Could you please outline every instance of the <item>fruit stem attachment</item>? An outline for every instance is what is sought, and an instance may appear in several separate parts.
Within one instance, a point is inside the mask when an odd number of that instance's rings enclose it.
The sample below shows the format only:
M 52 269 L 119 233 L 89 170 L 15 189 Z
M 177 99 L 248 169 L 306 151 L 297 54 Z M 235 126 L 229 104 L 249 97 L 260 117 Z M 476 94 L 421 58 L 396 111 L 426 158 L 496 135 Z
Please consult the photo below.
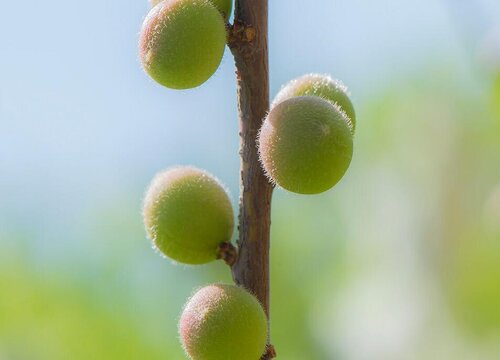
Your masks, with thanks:
M 268 27 L 268 0 L 236 0 L 235 9 L 234 24 L 228 27 L 228 44 L 234 56 L 236 66 L 240 136 L 240 188 L 238 258 L 232 267 L 233 278 L 236 284 L 242 286 L 255 295 L 262 305 L 269 320 L 269 262 L 272 185 L 264 174 L 259 161 L 257 146 L 257 134 L 269 109 Z M 268 360 L 275 357 L 274 347 L 268 345 L 268 349 L 261 359 Z
M 266 348 L 266 353 L 262 356 L 261 360 L 269 360 L 275 358 L 277 355 L 274 346 L 270 344 L 268 344 Z
M 235 263 L 237 259 L 238 256 L 238 252 L 236 247 L 230 243 L 228 242 L 224 242 L 219 245 L 217 259 L 220 259 L 224 261 L 228 266 L 232 267 Z

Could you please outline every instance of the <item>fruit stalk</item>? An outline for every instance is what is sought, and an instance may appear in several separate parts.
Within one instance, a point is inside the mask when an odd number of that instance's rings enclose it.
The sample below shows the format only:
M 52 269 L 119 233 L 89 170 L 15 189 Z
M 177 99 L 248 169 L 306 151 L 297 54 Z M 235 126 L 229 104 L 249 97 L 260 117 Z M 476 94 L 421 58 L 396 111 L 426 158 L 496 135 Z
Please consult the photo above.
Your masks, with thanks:
M 234 24 L 230 30 L 229 44 L 234 56 L 236 68 L 240 135 L 240 185 L 239 238 L 238 242 L 239 254 L 236 262 L 232 267 L 232 272 L 235 282 L 253 293 L 261 303 L 269 320 L 269 265 L 271 200 L 273 187 L 264 174 L 259 161 L 257 146 L 257 134 L 269 107 L 268 31 L 268 0 L 236 0 Z M 262 360 L 274 358 L 272 350 L 263 356 Z

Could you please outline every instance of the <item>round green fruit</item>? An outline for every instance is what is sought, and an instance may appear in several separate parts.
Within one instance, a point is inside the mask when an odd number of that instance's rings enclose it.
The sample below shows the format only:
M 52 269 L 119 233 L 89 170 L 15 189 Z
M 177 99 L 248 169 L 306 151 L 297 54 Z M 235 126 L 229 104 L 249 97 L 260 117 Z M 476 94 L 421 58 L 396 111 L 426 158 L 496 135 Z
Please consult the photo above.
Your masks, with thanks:
M 233 285 L 210 285 L 199 290 L 187 303 L 180 318 L 179 327 L 180 339 L 185 350 L 192 360 L 219 360 L 223 359 L 258 360 L 264 352 L 267 339 L 267 318 L 258 300 L 244 289 Z
M 310 96 L 293 97 L 278 104 L 271 110 L 264 122 L 260 132 L 258 142 L 260 158 L 265 171 L 270 179 L 283 188 L 292 192 L 303 194 L 315 194 L 323 192 L 334 186 L 343 176 L 347 170 L 351 161 L 353 152 L 353 144 L 352 135 L 346 120 L 346 115 L 335 105 L 318 97 Z
M 212 3 L 219 11 L 223 16 L 226 21 L 229 17 L 231 13 L 232 7 L 232 0 L 210 0 Z
M 178 262 L 189 264 L 202 264 L 217 259 L 219 244 L 230 241 L 233 231 L 233 212 L 230 200 L 225 190 L 218 180 L 206 172 L 192 167 L 175 167 L 158 174 L 153 180 L 146 194 L 143 209 L 144 222 L 147 234 L 157 249 L 166 256 Z
M 356 124 L 356 118 L 354 108 L 350 99 L 347 87 L 339 80 L 331 78 L 329 75 L 317 74 L 307 74 L 291 81 L 283 87 L 274 99 L 272 107 L 283 101 L 292 97 L 301 96 L 317 96 L 336 104 L 345 112 L 348 118 L 352 133 L 354 133 Z
M 208 0 L 164 0 L 151 9 L 144 22 L 141 30 L 139 44 L 139 55 L 143 68 L 150 77 L 162 85 L 174 89 L 185 89 L 197 87 L 209 79 L 217 69 L 222 59 L 225 47 L 226 35 L 224 20 L 216 8 Z
M 219 11 L 224 17 L 227 20 L 231 12 L 232 6 L 232 1 L 230 0 L 210 0 L 211 2 Z M 150 3 L 152 7 L 156 6 L 159 3 L 164 0 L 150 0 Z

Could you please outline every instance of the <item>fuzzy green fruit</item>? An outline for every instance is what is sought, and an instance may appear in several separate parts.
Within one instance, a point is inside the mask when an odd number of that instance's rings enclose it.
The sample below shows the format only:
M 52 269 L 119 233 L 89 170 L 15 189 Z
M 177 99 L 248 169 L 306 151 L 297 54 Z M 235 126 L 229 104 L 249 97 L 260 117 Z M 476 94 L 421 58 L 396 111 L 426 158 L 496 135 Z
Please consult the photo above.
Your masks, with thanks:
M 189 264 L 203 264 L 216 259 L 218 248 L 221 243 L 230 241 L 233 231 L 233 212 L 229 197 L 220 182 L 207 172 L 191 167 L 175 167 L 158 174 L 153 180 L 146 194 L 143 209 L 144 223 L 148 236 L 159 251 L 168 257 L 179 262 Z
M 210 0 L 213 4 L 219 11 L 224 17 L 227 21 L 231 13 L 232 7 L 232 0 Z
M 224 359 L 245 360 L 258 360 L 264 352 L 267 339 L 267 321 L 266 316 L 258 300 L 244 289 L 233 285 L 210 285 L 199 290 L 187 303 L 184 309 L 179 322 L 179 333 L 183 347 L 192 360 L 220 360 Z
M 226 20 L 227 20 L 230 15 L 232 7 L 232 1 L 230 0 L 210 0 L 213 5 L 218 9 L 220 13 L 222 13 Z M 163 1 L 164 0 L 150 0 L 150 3 L 152 7 L 156 6 L 159 3 Z
M 307 74 L 295 79 L 291 81 L 283 87 L 274 99 L 272 107 L 283 101 L 292 97 L 301 96 L 317 96 L 336 104 L 344 111 L 349 119 L 349 125 L 351 128 L 353 134 L 354 134 L 356 123 L 356 118 L 354 108 L 350 99 L 347 87 L 339 80 L 331 78 L 329 75 L 319 74 Z
M 260 158 L 265 171 L 271 180 L 283 188 L 296 193 L 307 194 L 315 194 L 323 192 L 331 188 L 342 178 L 349 166 L 353 152 L 353 142 L 351 133 L 344 113 L 335 105 L 318 97 L 310 96 L 302 96 L 290 98 L 276 105 L 270 112 L 264 122 L 260 132 L 258 141 Z
M 225 48 L 226 34 L 224 21 L 217 9 L 207 0 L 164 0 L 151 9 L 142 26 L 139 43 L 139 51 L 140 59 L 144 69 L 149 76 L 160 84 L 173 89 L 185 89 L 197 87 L 209 79 L 217 69 L 221 61 Z

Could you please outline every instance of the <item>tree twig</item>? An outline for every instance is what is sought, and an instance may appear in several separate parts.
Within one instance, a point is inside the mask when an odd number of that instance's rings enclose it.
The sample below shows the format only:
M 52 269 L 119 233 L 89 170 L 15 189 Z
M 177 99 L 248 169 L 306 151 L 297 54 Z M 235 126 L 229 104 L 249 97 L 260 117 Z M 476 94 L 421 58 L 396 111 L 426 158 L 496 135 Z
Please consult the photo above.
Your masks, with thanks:
M 240 148 L 241 166 L 240 189 L 238 257 L 232 268 L 233 277 L 236 283 L 243 286 L 257 297 L 269 319 L 269 263 L 271 202 L 273 187 L 265 176 L 259 162 L 256 140 L 259 129 L 269 108 L 268 32 L 268 0 L 236 0 L 234 24 L 229 28 L 228 43 L 235 58 L 237 80 L 240 133 Z M 268 346 L 266 354 L 263 355 L 262 360 L 275 358 L 274 347 Z

